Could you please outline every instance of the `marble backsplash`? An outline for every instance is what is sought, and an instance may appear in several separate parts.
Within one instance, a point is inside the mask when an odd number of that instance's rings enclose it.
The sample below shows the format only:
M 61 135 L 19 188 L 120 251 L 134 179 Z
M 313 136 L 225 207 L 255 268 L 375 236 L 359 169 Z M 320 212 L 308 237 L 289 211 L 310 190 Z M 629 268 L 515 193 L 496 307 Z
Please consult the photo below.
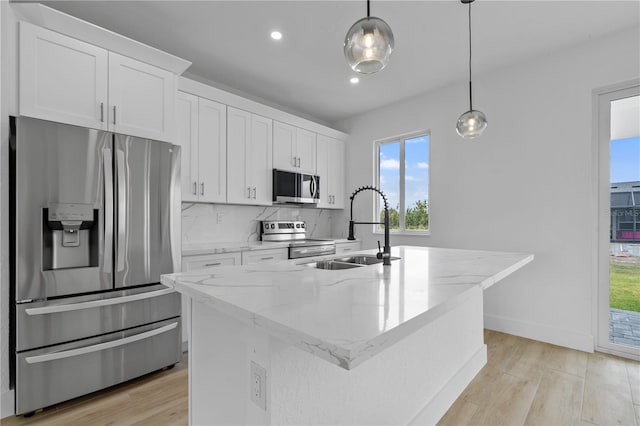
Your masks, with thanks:
M 304 220 L 307 225 L 307 236 L 315 238 L 326 238 L 331 237 L 331 210 L 293 206 L 249 206 L 218 204 L 182 203 L 182 245 L 228 242 L 247 242 L 260 240 L 259 226 L 261 220 Z

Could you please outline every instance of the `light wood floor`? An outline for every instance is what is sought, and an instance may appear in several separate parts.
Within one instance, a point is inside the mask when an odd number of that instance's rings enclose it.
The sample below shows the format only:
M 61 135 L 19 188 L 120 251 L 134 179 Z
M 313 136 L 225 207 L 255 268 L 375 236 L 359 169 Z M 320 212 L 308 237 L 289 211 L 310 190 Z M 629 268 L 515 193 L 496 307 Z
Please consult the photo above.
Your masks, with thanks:
M 440 425 L 612 425 L 640 426 L 640 363 L 599 353 L 589 354 L 497 332 L 487 330 L 484 337 L 488 347 L 488 363 L 457 400 L 441 421 Z M 2 420 L 2 426 L 29 425 L 187 425 L 187 363 L 185 358 L 174 369 L 153 374 L 126 384 L 46 409 L 29 418 L 10 417 Z

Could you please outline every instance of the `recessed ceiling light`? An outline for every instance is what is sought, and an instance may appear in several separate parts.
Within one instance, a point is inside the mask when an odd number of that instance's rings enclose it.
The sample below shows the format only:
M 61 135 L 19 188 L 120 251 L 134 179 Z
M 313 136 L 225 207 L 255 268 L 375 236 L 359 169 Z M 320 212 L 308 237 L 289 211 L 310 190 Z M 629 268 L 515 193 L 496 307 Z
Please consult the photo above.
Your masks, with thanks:
M 359 82 L 359 78 L 357 77 L 353 77 L 350 79 L 350 83 L 355 84 L 357 84 Z
M 283 39 L 282 38 L 282 33 L 278 31 L 272 31 L 270 35 L 272 39 L 277 40 Z

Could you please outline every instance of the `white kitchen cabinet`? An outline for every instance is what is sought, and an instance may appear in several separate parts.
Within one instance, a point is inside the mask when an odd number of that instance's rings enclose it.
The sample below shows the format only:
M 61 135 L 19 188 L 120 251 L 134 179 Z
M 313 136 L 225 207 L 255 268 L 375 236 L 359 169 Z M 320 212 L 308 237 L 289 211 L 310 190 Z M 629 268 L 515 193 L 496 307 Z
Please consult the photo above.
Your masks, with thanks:
M 272 138 L 273 120 L 232 107 L 227 107 L 227 160 L 229 165 L 227 179 L 227 199 L 228 203 L 259 205 L 272 205 L 272 155 L 273 143 Z
M 316 174 L 316 133 L 281 122 L 275 121 L 273 125 L 273 167 L 278 169 L 310 174 Z
M 118 133 L 165 141 L 171 141 L 172 135 L 173 110 L 175 93 L 175 77 L 173 73 L 109 51 L 109 81 L 108 85 L 109 111 L 109 129 Z
M 229 252 L 231 253 L 212 254 L 188 256 L 184 256 L 182 259 L 182 270 L 186 272 L 204 269 L 209 269 L 221 266 L 237 265 L 241 265 L 241 252 Z
M 108 52 L 95 46 L 25 22 L 20 22 L 20 45 L 19 110 L 21 115 L 103 130 L 107 130 L 108 86 Z
M 265 263 L 288 259 L 288 248 L 277 248 L 273 249 L 256 250 L 244 251 L 242 253 L 242 264 L 244 265 L 260 263 Z
M 320 193 L 321 197 L 317 207 L 324 208 L 344 209 L 345 200 L 344 177 L 344 143 L 339 140 L 322 135 L 317 135 L 317 173 L 320 178 Z
M 175 89 L 175 75 L 170 72 L 115 53 L 67 36 L 24 22 L 20 22 L 20 77 L 19 110 L 21 115 L 86 127 L 112 131 L 129 135 L 171 142 Z
M 242 260 L 242 256 L 240 252 L 231 252 L 233 253 L 211 254 L 204 255 L 182 256 L 182 272 L 188 272 L 196 270 L 218 268 L 216 267 L 231 265 L 240 265 Z M 190 298 L 182 294 L 181 302 L 182 312 L 182 334 L 183 350 L 186 350 L 189 334 L 191 314 L 190 303 Z
M 351 241 L 347 242 L 336 242 L 336 254 L 342 254 L 354 252 L 361 250 L 361 242 L 359 241 Z
M 181 153 L 182 159 L 181 175 L 182 185 L 182 200 L 196 202 L 226 202 L 226 182 L 227 178 L 226 169 L 226 106 L 213 101 L 182 92 L 178 92 L 176 98 L 176 142 L 183 148 Z

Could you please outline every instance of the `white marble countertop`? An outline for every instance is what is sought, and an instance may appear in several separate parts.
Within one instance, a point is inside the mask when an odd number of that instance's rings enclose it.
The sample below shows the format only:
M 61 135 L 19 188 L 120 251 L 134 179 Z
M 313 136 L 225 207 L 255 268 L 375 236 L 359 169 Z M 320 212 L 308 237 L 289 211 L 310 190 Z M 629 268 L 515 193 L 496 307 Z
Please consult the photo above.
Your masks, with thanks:
M 252 241 L 247 241 L 243 242 L 224 242 L 192 244 L 184 244 L 182 247 L 182 255 L 187 256 L 213 254 L 220 254 L 225 253 L 280 248 L 285 248 L 289 246 L 289 242 L 274 242 Z M 350 241 L 343 238 L 333 239 L 336 243 L 339 243 L 357 242 L 361 240 Z M 333 238 L 325 238 L 329 240 Z
M 346 369 L 352 369 L 362 362 L 437 318 L 465 298 L 465 293 L 478 286 L 487 288 L 533 260 L 533 254 L 404 246 L 392 247 L 392 255 L 401 257 L 386 268 L 380 264 L 344 270 L 321 270 L 301 265 L 302 260 L 241 266 L 223 266 L 213 270 L 163 275 L 160 282 L 235 318 L 251 324 L 278 338 Z M 366 250 L 357 253 L 375 254 L 376 250 Z

